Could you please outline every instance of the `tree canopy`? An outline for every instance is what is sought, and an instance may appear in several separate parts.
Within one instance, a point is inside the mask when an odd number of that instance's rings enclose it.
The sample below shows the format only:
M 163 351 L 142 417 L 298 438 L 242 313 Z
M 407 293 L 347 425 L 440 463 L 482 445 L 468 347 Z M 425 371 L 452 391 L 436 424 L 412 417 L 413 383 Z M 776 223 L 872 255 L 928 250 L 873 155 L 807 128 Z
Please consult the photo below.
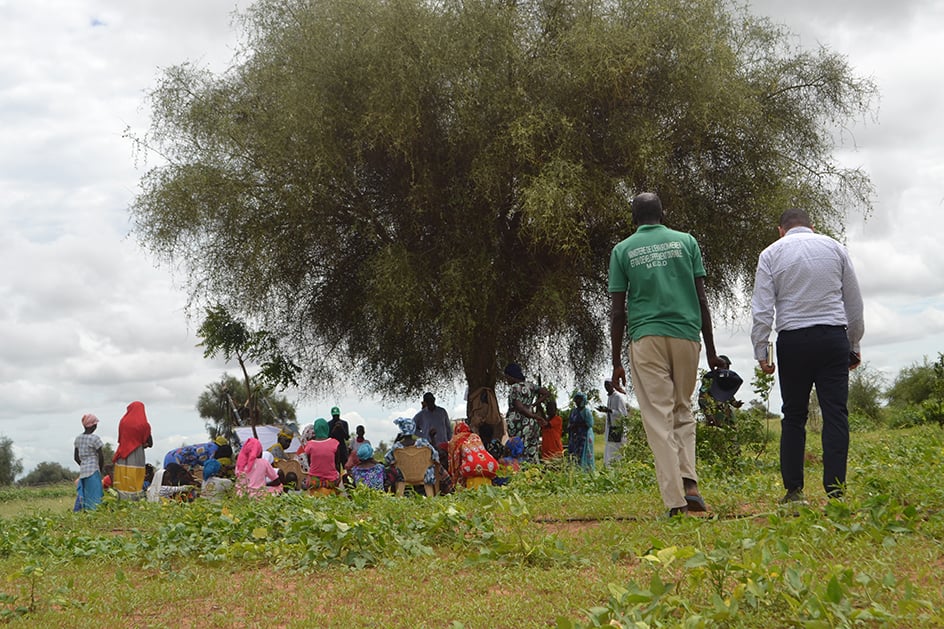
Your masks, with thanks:
M 167 161 L 147 171 L 132 209 L 136 233 L 149 250 L 185 274 L 193 304 L 217 303 L 268 331 L 303 370 L 308 386 L 355 373 L 363 387 L 395 396 L 463 378 L 469 386 L 494 385 L 501 362 L 514 359 L 555 378 L 566 372 L 585 376 L 606 356 L 608 300 L 606 278 L 610 248 L 632 232 L 627 197 L 644 189 L 659 193 L 667 209 L 668 226 L 695 234 L 702 245 L 713 302 L 734 304 L 752 277 L 758 252 L 776 238 L 775 219 L 787 206 L 807 207 L 820 227 L 839 235 L 847 210 L 869 211 L 871 187 L 863 172 L 841 168 L 834 156 L 834 126 L 868 112 L 875 86 L 855 76 L 843 57 L 824 49 L 803 52 L 792 45 L 789 33 L 722 0 L 260 0 L 242 16 L 245 44 L 229 70 L 218 75 L 187 63 L 166 70 L 150 97 L 154 123 L 137 144 Z
M 248 412 L 248 419 L 255 436 L 255 427 L 262 415 L 262 406 L 276 387 L 283 388 L 297 384 L 296 379 L 299 369 L 281 350 L 277 339 L 267 331 L 253 331 L 240 319 L 233 316 L 220 304 L 206 308 L 206 315 L 197 332 L 206 357 L 213 357 L 221 353 L 228 362 L 235 358 L 243 375 L 242 387 L 235 387 L 224 377 L 215 398 L 223 400 L 224 407 L 233 402 L 233 396 L 240 392 L 244 401 L 243 408 Z M 249 370 L 249 362 L 259 364 L 259 372 L 251 376 Z M 231 417 L 227 407 L 223 417 Z M 235 413 L 231 418 L 235 420 Z

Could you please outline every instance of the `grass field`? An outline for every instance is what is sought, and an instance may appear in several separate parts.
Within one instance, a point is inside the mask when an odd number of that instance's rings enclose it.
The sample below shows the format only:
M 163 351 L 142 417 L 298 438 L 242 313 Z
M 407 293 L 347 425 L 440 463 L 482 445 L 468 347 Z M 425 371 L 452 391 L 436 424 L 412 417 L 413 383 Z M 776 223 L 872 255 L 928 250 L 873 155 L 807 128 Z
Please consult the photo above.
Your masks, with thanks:
M 232 498 L 221 503 L 165 504 L 107 502 L 95 513 L 71 514 L 72 487 L 0 491 L 0 569 L 7 578 L 0 583 L 0 616 L 11 625 L 77 627 L 120 625 L 139 627 L 498 627 L 653 626 L 731 627 L 944 626 L 944 594 L 941 589 L 944 488 L 917 479 L 937 478 L 944 467 L 944 433 L 938 427 L 854 434 L 846 501 L 829 503 L 821 496 L 816 436 L 811 434 L 807 484 L 811 507 L 786 512 L 775 505 L 782 492 L 772 446 L 758 459 L 748 455 L 737 469 L 701 469 L 701 486 L 712 516 L 665 519 L 649 464 L 634 460 L 590 475 L 574 470 L 525 470 L 507 486 L 429 499 L 356 492 L 347 498 L 291 496 L 255 501 Z

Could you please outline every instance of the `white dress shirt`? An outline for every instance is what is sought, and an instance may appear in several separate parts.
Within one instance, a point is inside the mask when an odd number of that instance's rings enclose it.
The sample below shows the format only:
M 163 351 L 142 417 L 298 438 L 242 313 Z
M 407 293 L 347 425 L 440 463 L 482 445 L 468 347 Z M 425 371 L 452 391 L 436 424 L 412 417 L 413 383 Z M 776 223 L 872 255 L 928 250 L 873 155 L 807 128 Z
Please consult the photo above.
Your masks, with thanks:
M 846 326 L 852 352 L 859 352 L 859 344 L 864 332 L 863 302 L 853 265 L 846 249 L 834 239 L 814 232 L 809 227 L 794 227 L 760 254 L 756 271 L 752 303 L 753 324 L 751 336 L 756 361 L 766 359 L 768 342 L 776 314 L 776 332 L 801 329 L 819 325 Z

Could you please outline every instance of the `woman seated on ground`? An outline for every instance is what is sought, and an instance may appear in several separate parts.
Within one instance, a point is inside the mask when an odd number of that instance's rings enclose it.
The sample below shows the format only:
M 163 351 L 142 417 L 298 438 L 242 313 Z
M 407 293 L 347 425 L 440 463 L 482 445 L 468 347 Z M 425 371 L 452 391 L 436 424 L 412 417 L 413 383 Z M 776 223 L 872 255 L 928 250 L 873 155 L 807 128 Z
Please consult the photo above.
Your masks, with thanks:
M 189 471 L 179 464 L 173 463 L 155 472 L 152 482 L 147 491 L 147 501 L 155 502 L 165 499 L 190 502 L 196 497 L 198 484 Z
M 321 417 L 314 421 L 312 439 L 306 442 L 304 449 L 308 463 L 309 489 L 334 489 L 338 487 L 340 476 L 338 468 L 335 464 L 336 453 L 340 443 L 329 436 L 330 432 L 328 422 Z
M 432 485 L 436 484 L 436 465 L 439 461 L 439 455 L 431 443 L 424 438 L 415 436 L 415 421 L 411 418 L 400 417 L 393 421 L 398 428 L 399 433 L 394 443 L 385 456 L 385 461 L 392 470 L 392 482 L 398 482 L 402 480 L 402 474 L 395 468 L 395 451 L 405 447 L 415 446 L 428 448 L 431 452 L 431 464 L 424 474 L 424 483 Z
M 384 466 L 373 458 L 374 452 L 372 446 L 368 443 L 363 443 L 358 448 L 355 453 L 358 463 L 349 469 L 349 475 L 353 486 L 361 485 L 382 491 L 385 489 L 385 471 Z
M 222 466 L 219 461 L 214 459 L 207 462 L 203 467 L 203 482 L 200 495 L 203 498 L 218 500 L 225 494 L 231 490 L 234 484 L 232 480 L 219 476 L 222 472 Z
M 279 473 L 263 455 L 261 443 L 257 438 L 251 438 L 246 440 L 237 458 L 236 467 L 236 486 L 237 494 L 257 497 L 274 493 L 281 493 L 282 478 Z
M 464 422 L 459 422 L 449 443 L 449 449 L 450 468 L 454 482 L 468 487 L 489 482 L 495 477 L 499 466 L 498 462 L 485 448 L 480 437 L 471 431 L 469 426 Z
M 176 463 L 192 470 L 194 467 L 201 466 L 210 459 L 216 458 L 217 451 L 222 446 L 228 446 L 228 442 L 223 436 L 219 436 L 211 442 L 188 445 L 169 451 L 165 456 L 163 463 L 166 470 L 171 463 Z M 228 454 L 232 454 L 231 448 Z
M 359 424 L 356 428 L 356 434 L 351 440 L 349 450 L 349 456 L 344 466 L 344 469 L 349 472 L 353 467 L 359 464 L 359 458 L 357 454 L 358 449 L 363 445 L 371 445 L 370 441 L 365 438 L 365 427 Z

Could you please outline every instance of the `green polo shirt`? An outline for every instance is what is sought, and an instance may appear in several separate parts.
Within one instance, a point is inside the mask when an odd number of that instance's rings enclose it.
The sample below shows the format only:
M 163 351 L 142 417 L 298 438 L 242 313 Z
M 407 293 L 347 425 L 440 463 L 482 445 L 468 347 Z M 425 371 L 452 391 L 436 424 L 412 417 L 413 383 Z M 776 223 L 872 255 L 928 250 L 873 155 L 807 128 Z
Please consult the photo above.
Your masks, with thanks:
M 646 336 L 663 336 L 700 341 L 701 311 L 694 280 L 706 275 L 699 246 L 692 235 L 670 229 L 660 224 L 639 226 L 634 234 L 616 245 L 611 254 L 609 273 L 609 289 L 611 293 L 625 292 L 627 296 L 627 328 L 630 339 L 634 341 Z

